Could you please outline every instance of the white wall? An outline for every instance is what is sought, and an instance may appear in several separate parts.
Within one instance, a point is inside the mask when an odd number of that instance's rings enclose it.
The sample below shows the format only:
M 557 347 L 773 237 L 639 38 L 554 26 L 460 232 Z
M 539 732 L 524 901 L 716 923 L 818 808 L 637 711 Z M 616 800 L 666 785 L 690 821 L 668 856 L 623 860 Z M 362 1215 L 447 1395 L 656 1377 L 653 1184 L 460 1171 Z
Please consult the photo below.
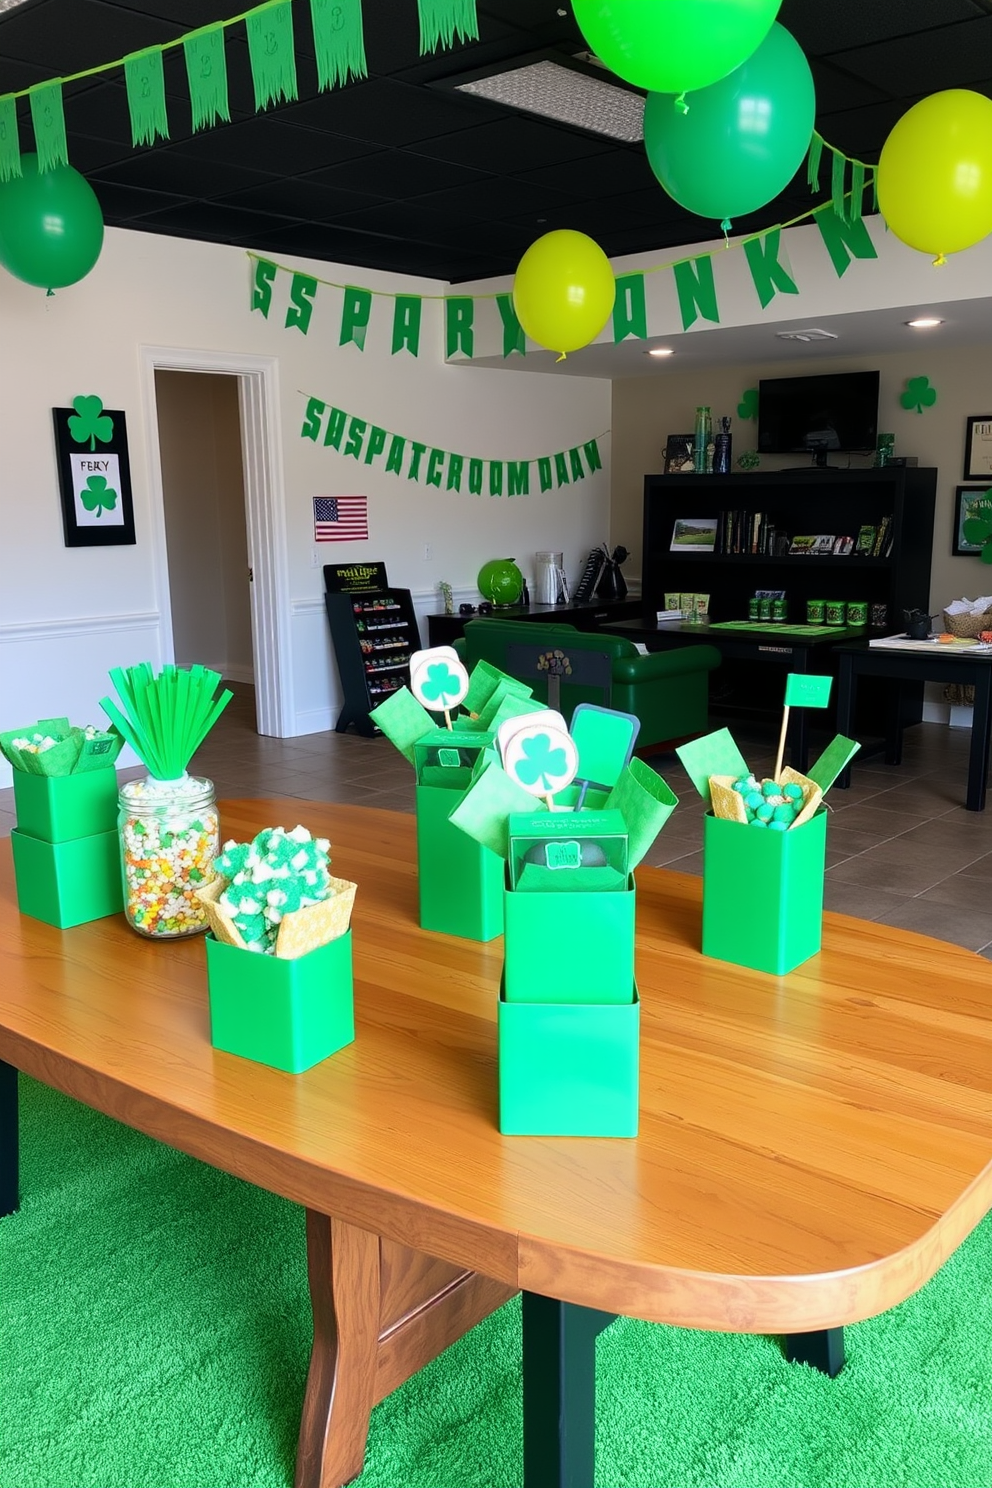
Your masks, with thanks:
M 249 311 L 249 262 L 238 248 L 109 229 L 99 263 L 84 281 L 51 297 L 0 272 L 0 407 L 4 409 L 3 536 L 0 551 L 0 714 L 6 728 L 65 711 L 77 722 L 99 721 L 108 667 L 148 659 L 157 665 L 170 652 L 158 578 L 164 529 L 150 493 L 154 434 L 145 424 L 141 346 L 188 348 L 276 358 L 289 574 L 293 733 L 327 728 L 335 717 L 338 691 L 322 602 L 322 575 L 311 563 L 313 495 L 369 494 L 370 542 L 321 546 L 333 560 L 384 558 L 391 581 L 416 591 L 423 611 L 436 607 L 435 588 L 440 578 L 471 594 L 480 564 L 494 556 L 516 556 L 527 570 L 536 549 L 564 548 L 571 573 L 579 571 L 587 551 L 606 536 L 609 511 L 609 442 L 603 442 L 604 471 L 564 490 L 508 500 L 447 493 L 359 465 L 298 436 L 308 393 L 389 428 L 450 450 L 496 458 L 538 456 L 599 435 L 610 426 L 610 386 L 602 380 L 560 383 L 523 373 L 511 378 L 483 369 L 444 364 L 439 302 L 426 305 L 420 357 L 390 354 L 390 315 L 374 312 L 365 350 L 338 346 L 340 291 L 320 289 L 308 337 L 283 327 L 289 277 L 280 275 L 269 320 Z M 63 546 L 51 414 L 81 393 L 101 396 L 104 406 L 127 413 L 137 535 L 136 547 L 67 549 Z M 442 293 L 439 283 L 301 260 L 292 264 L 322 278 L 414 293 Z M 421 557 L 428 541 L 434 558 Z

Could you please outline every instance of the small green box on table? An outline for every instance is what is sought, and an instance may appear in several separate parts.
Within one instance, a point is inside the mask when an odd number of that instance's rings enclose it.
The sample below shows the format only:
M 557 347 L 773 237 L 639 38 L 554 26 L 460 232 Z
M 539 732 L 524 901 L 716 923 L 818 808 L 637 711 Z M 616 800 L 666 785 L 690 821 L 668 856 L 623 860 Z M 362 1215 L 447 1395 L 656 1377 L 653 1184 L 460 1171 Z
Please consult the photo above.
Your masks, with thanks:
M 497 855 L 459 831 L 448 818 L 470 782 L 478 758 L 492 749 L 493 735 L 438 728 L 417 742 L 414 748 L 420 925 L 424 929 L 485 942 L 503 933 L 503 862 Z
M 116 829 L 118 790 L 116 771 L 109 766 L 64 776 L 45 776 L 14 769 L 13 784 L 18 829 L 48 843 L 59 843 L 78 838 L 85 838 Z
M 61 929 L 66 929 L 119 912 L 124 908 L 119 836 L 116 829 L 53 843 L 27 833 L 18 826 L 10 832 L 19 912 Z

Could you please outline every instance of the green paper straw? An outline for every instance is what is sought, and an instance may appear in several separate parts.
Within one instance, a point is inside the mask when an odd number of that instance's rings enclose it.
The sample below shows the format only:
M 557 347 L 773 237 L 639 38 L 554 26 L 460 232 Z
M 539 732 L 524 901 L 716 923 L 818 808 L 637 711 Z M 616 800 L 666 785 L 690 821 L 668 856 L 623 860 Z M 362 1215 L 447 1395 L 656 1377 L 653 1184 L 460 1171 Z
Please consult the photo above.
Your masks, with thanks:
M 152 775 L 159 779 L 169 780 L 181 777 L 186 770 L 190 759 L 231 699 L 233 694 L 227 689 L 218 697 L 213 696 L 222 680 L 221 675 L 197 664 L 188 670 L 167 663 L 156 677 L 147 661 L 128 669 L 114 668 L 110 674 L 124 710 L 110 697 L 100 700 L 103 708 Z

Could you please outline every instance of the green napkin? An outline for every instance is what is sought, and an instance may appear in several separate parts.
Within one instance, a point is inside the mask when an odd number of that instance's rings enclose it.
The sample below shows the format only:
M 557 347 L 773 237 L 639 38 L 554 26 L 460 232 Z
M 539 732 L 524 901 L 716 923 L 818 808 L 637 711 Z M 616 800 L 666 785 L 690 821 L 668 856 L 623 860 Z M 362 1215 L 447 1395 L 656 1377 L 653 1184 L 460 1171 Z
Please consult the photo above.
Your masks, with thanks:
M 406 686 L 398 689 L 384 702 L 370 712 L 369 717 L 410 763 L 414 763 L 414 744 L 427 733 L 435 729 L 435 723 L 429 712 L 416 699 Z
M 511 677 L 484 660 L 480 660 L 473 669 L 469 681 L 469 690 L 461 706 L 468 712 L 480 714 L 498 688 L 502 688 L 504 696 L 509 690 L 520 696 L 532 696 L 532 688 L 520 681 Z
M 728 729 L 723 728 L 676 748 L 676 752 L 697 791 L 706 803 L 710 803 L 709 778 L 714 775 L 727 775 L 737 779 L 749 773 L 747 764 Z
M 493 760 L 486 765 L 448 818 L 455 826 L 505 860 L 509 853 L 508 825 L 509 817 L 514 812 L 533 812 L 539 808 L 537 801 L 507 776 L 500 764 Z
M 825 795 L 838 776 L 860 748 L 860 744 L 842 735 L 837 735 L 815 762 L 805 773 L 817 784 Z
M 24 773 L 53 778 L 113 766 L 125 741 L 117 730 L 95 731 L 88 739 L 82 727 L 70 726 L 67 717 L 40 719 L 35 725 L 0 733 L 0 750 L 14 768 Z M 19 738 L 31 738 L 36 733 L 58 741 L 40 753 L 15 747 L 13 741 Z
M 677 805 L 679 800 L 660 776 L 639 759 L 634 757 L 607 798 L 606 808 L 619 810 L 627 825 L 629 836 L 628 865 L 631 870 L 641 861 L 653 843 Z
M 514 698 L 521 702 L 532 699 L 532 689 L 508 677 L 502 677 L 493 689 L 479 713 L 479 725 L 487 729 L 493 729 L 492 721 L 507 699 Z M 544 707 L 544 704 L 534 704 L 531 709 L 522 709 L 518 711 L 533 711 L 535 707 Z M 504 714 L 504 716 L 515 716 L 512 714 Z
M 621 892 L 627 888 L 628 880 L 624 874 L 609 866 L 581 867 L 570 870 L 552 869 L 538 864 L 526 863 L 516 883 L 515 892 Z

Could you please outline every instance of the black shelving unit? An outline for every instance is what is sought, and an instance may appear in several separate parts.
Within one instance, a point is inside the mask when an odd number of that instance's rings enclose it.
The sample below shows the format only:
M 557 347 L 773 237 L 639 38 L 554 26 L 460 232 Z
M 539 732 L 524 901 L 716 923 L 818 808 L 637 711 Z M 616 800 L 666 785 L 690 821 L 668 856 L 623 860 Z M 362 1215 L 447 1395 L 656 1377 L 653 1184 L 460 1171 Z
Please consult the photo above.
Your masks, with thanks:
M 858 600 L 887 605 L 890 630 L 901 629 L 903 609 L 928 608 L 937 470 L 912 466 L 857 470 L 808 468 L 727 475 L 646 475 L 645 480 L 642 589 L 645 613 L 663 610 L 666 591 L 709 592 L 711 621 L 738 620 L 748 618 L 748 599 L 759 589 L 785 589 L 791 623 L 804 623 L 807 598 Z M 672 552 L 671 543 L 676 519 L 715 518 L 723 535 L 725 512 L 761 514 L 781 537 L 814 534 L 857 537 L 862 526 L 879 527 L 888 517 L 887 556 L 790 555 L 748 552 Z
M 390 586 L 385 589 L 346 593 L 326 592 L 325 601 L 343 694 L 343 703 L 335 728 L 343 734 L 352 723 L 360 735 L 371 737 L 378 731 L 368 714 L 401 686 L 409 684 L 411 655 L 421 647 L 418 625 L 410 590 Z

